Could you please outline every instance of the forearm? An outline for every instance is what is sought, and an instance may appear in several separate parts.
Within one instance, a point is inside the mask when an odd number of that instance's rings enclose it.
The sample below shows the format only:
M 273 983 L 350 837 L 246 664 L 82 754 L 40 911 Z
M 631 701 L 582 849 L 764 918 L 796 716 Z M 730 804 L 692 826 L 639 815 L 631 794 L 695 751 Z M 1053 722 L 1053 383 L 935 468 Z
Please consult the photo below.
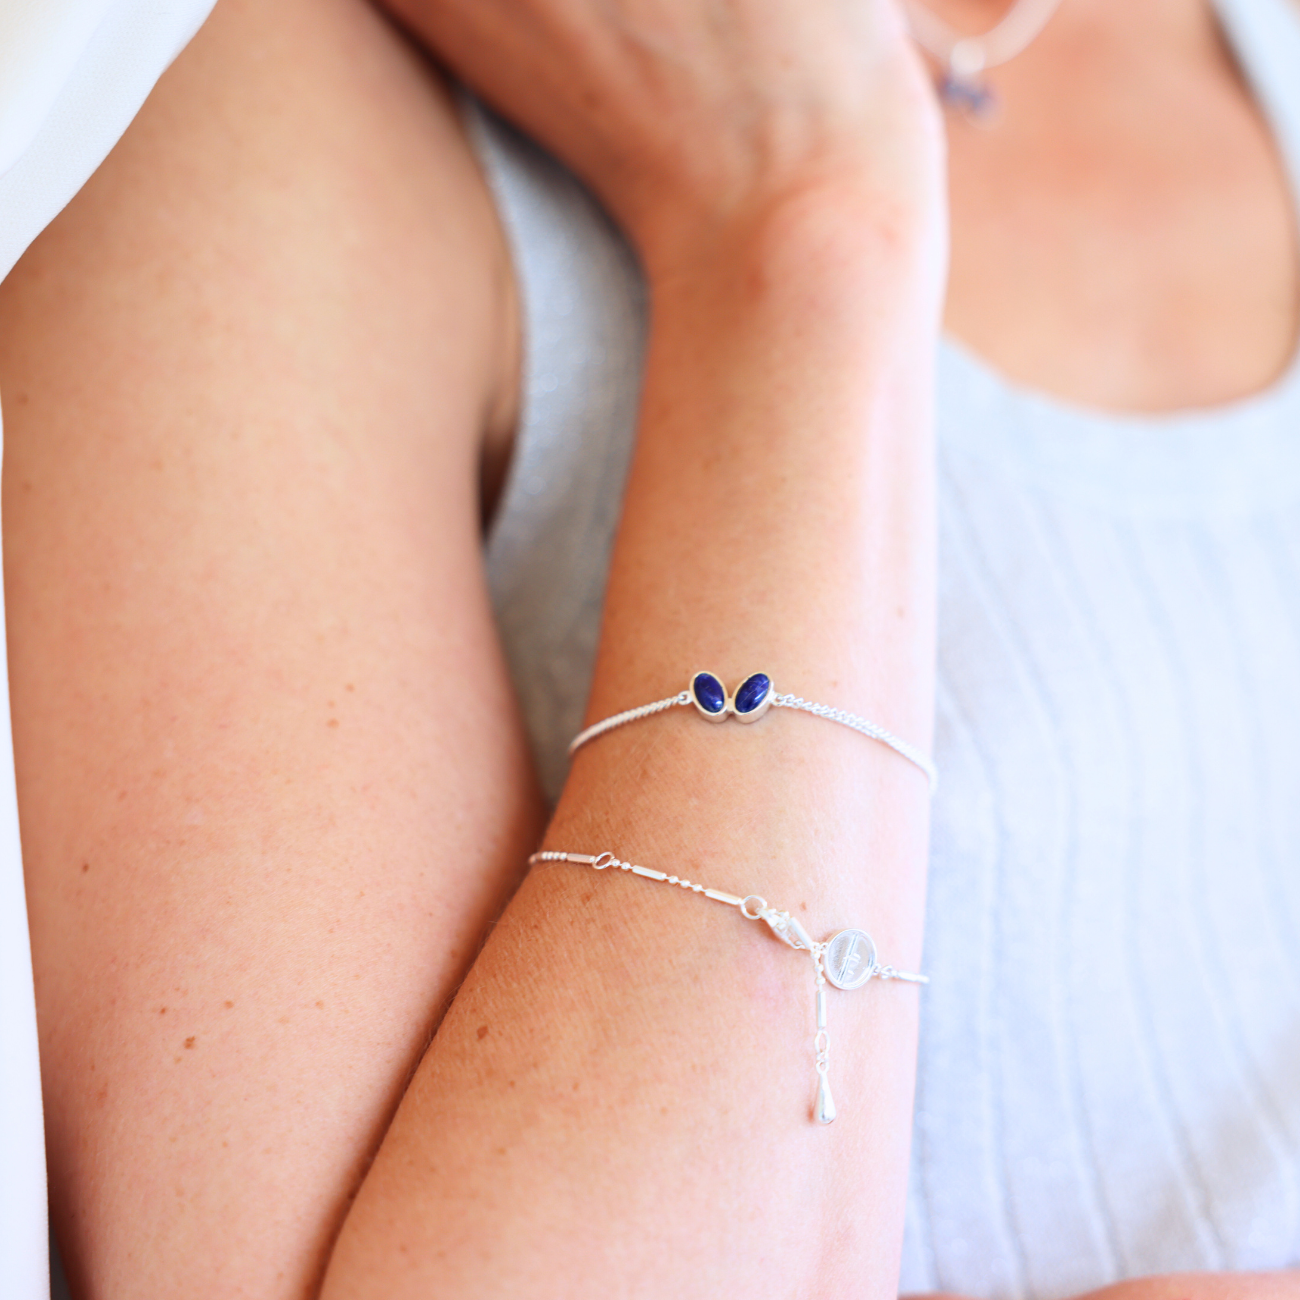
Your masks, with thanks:
M 834 994 L 830 1011 L 841 1118 L 830 1131 L 812 1125 L 812 963 L 718 904 L 636 878 L 564 865 L 537 870 L 509 909 L 437 1035 L 345 1228 L 325 1294 L 443 1295 L 839 1293 L 848 1274 L 864 1296 L 892 1293 L 905 1180 L 917 990 L 894 984 Z M 731 684 L 761 668 L 783 689 L 865 713 L 920 744 L 928 744 L 934 600 L 928 382 L 938 278 L 928 232 L 883 230 L 857 202 L 820 196 L 658 276 L 642 426 L 611 578 L 591 716 L 680 691 L 693 669 L 709 667 Z M 804 714 L 777 714 L 755 728 L 703 726 L 690 710 L 676 710 L 602 738 L 579 756 L 547 842 L 557 848 L 618 855 L 793 910 L 818 940 L 850 925 L 871 930 L 885 960 L 912 970 L 919 959 L 927 801 L 922 774 L 882 746 Z

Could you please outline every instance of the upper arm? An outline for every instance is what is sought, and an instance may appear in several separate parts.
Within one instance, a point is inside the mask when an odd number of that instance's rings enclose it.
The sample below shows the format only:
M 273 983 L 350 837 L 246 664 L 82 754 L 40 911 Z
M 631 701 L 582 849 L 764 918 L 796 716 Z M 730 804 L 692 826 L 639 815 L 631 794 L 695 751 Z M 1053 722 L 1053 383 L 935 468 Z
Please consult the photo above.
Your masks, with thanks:
M 363 3 L 223 0 L 111 156 L 0 289 L 0 387 L 5 401 L 4 554 L 14 728 L 56 1227 L 86 1294 L 180 1295 L 201 1275 L 204 1294 L 303 1295 L 437 1015 L 510 885 L 538 819 L 538 802 L 487 604 L 478 547 L 477 465 L 485 427 L 508 385 L 509 309 L 499 232 L 449 101 L 425 66 Z

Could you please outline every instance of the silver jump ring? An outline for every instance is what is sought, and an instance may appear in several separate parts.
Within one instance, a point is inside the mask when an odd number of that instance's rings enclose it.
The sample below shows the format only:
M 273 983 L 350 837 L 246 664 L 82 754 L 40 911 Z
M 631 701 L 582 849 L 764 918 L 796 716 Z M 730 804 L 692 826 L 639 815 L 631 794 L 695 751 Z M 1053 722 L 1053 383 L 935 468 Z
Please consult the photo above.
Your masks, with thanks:
M 617 863 L 617 860 L 611 852 L 606 851 L 600 854 L 592 863 L 593 868 L 597 870 L 603 870 Z
M 768 909 L 767 901 L 760 896 L 751 895 L 744 898 L 741 903 L 740 908 L 742 915 L 751 920 L 757 920 L 761 918 L 762 913 Z M 748 905 L 752 902 L 757 903 L 757 908 L 751 912 Z

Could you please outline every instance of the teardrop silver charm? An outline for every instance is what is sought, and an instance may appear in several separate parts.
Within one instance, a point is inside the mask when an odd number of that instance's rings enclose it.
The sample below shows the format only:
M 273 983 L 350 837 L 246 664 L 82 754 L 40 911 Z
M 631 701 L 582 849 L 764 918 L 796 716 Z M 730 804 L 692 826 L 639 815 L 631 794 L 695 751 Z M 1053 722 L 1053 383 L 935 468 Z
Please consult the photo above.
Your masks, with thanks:
M 837 1113 L 827 1076 L 824 1072 L 819 1071 L 814 1117 L 819 1124 L 828 1125 L 834 1122 Z

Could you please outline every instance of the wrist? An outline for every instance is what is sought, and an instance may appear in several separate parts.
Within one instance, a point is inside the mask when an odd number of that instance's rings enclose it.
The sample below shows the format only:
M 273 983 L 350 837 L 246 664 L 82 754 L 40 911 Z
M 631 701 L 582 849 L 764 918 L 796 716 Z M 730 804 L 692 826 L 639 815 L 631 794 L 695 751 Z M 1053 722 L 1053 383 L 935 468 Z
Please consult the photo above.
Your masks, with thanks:
M 921 161 L 863 160 L 861 156 L 837 155 L 803 165 L 792 173 L 768 177 L 730 196 L 666 190 L 651 203 L 639 204 L 628 225 L 652 286 L 684 273 L 699 274 L 740 257 L 774 273 L 787 269 L 816 270 L 832 261 L 841 272 L 845 265 L 861 265 L 875 274 L 892 269 L 901 285 L 908 279 L 943 279 L 946 266 L 946 183 L 941 149 L 917 147 Z
M 836 330 L 854 339 L 856 351 L 879 335 L 895 341 L 938 330 L 947 268 L 947 227 L 941 188 L 923 202 L 848 180 L 806 179 L 777 193 L 764 195 L 713 219 L 664 222 L 645 228 L 639 243 L 657 318 L 680 307 L 698 322 L 703 311 L 723 317 L 738 312 L 754 322 L 766 311 L 804 316 L 803 326 L 822 338 Z M 887 354 L 878 348 L 873 351 L 884 361 Z

